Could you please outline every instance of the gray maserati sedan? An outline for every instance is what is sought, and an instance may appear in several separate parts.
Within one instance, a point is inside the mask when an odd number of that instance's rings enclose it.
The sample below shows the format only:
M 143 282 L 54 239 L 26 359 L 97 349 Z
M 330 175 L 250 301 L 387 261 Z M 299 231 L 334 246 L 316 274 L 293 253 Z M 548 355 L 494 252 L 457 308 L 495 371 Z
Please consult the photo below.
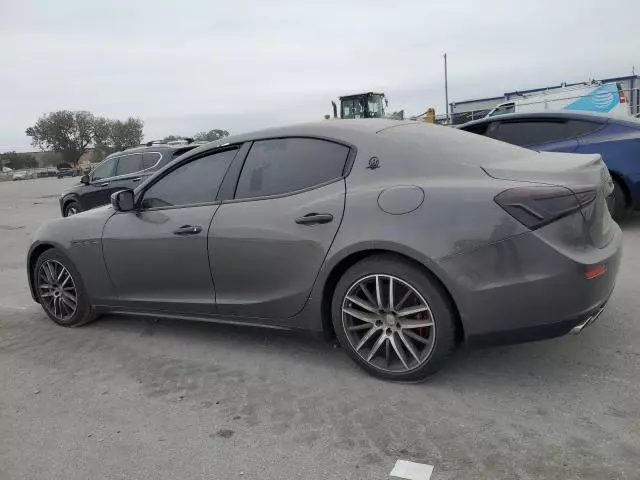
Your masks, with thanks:
M 374 376 L 399 381 L 419 381 L 439 369 L 458 343 L 474 345 L 523 342 L 578 332 L 597 318 L 612 293 L 621 257 L 622 233 L 610 216 L 605 201 L 614 186 L 601 156 L 535 152 L 451 128 L 421 123 L 373 119 L 369 120 L 336 120 L 260 131 L 201 146 L 172 161 L 133 190 L 127 189 L 112 193 L 111 205 L 50 221 L 38 230 L 28 253 L 28 278 L 33 297 L 55 323 L 68 327 L 82 325 L 104 313 L 222 322 L 309 331 L 336 338 L 356 363 Z

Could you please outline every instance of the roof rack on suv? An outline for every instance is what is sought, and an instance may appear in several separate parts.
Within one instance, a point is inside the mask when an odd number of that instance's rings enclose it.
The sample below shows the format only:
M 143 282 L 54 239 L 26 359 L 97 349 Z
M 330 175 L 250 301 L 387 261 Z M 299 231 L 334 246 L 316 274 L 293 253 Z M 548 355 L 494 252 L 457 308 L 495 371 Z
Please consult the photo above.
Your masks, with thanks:
M 184 138 L 167 141 L 161 140 L 153 140 L 148 142 L 143 145 L 149 147 L 151 146 L 160 144 L 165 145 L 179 145 L 190 144 L 194 142 L 194 138 L 186 137 Z

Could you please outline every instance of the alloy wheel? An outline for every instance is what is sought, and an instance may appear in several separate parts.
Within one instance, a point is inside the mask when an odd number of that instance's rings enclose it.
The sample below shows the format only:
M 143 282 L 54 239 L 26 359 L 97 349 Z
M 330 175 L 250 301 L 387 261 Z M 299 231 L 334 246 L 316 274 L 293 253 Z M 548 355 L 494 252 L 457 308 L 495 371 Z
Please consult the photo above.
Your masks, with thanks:
M 40 267 L 38 273 L 38 293 L 42 303 L 49 313 L 54 316 L 57 320 L 64 322 L 72 318 L 77 309 L 78 303 L 78 296 L 76 287 L 72 276 L 68 269 L 61 263 L 55 260 L 46 260 Z
M 74 206 L 72 206 L 68 208 L 66 214 L 67 217 L 75 215 L 78 213 L 78 209 Z
M 358 355 L 370 365 L 384 371 L 396 373 L 403 373 L 416 369 L 426 362 L 434 348 L 436 331 L 432 312 L 427 302 L 417 289 L 398 277 L 385 274 L 372 274 L 358 280 L 352 284 L 342 302 L 342 323 L 349 342 Z

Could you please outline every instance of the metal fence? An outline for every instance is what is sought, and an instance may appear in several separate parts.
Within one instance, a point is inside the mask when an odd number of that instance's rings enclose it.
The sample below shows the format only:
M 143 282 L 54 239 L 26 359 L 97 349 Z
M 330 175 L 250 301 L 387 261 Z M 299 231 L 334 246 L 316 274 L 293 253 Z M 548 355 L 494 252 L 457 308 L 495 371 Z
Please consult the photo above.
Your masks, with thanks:
M 489 113 L 491 109 L 482 109 L 450 113 L 450 124 L 456 125 L 483 118 Z M 628 105 L 631 116 L 637 117 L 640 116 L 640 89 L 627 89 L 621 91 L 624 92 L 626 103 Z M 530 100 L 534 100 L 526 103 L 532 105 L 540 104 L 540 111 L 545 111 L 544 104 L 550 101 L 544 98 L 544 95 L 540 95 L 540 99 L 537 100 L 538 96 Z M 602 94 L 592 94 L 563 97 L 562 100 L 573 100 Z M 504 98 L 503 100 L 496 102 L 496 106 L 500 104 L 515 101 L 521 97 L 514 97 L 510 98 Z M 436 118 L 436 123 L 446 124 L 447 120 L 446 115 L 438 115 Z

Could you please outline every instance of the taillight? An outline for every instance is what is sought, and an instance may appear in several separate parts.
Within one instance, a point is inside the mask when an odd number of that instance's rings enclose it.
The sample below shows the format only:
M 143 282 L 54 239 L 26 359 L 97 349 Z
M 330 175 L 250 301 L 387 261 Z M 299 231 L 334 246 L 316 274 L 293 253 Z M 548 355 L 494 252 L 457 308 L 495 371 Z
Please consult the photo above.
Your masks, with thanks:
M 559 186 L 540 186 L 538 187 L 530 187 L 514 188 L 506 190 L 497 195 L 494 200 L 508 213 L 528 228 L 534 230 L 568 215 L 593 202 L 598 195 L 593 188 L 580 188 L 573 191 L 567 188 Z

